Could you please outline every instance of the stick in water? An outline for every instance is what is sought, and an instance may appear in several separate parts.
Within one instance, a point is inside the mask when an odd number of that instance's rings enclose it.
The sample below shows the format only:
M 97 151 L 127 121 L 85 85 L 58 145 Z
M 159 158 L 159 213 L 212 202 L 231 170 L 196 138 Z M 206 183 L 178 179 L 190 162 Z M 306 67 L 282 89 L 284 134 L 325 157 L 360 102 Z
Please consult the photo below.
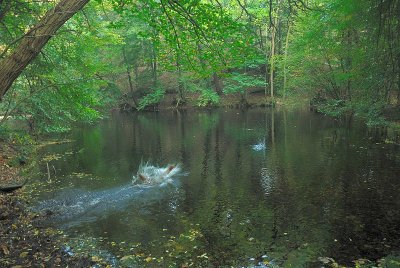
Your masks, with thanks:
M 49 166 L 48 162 L 46 163 L 47 167 L 48 178 L 48 182 L 51 182 L 51 180 Z

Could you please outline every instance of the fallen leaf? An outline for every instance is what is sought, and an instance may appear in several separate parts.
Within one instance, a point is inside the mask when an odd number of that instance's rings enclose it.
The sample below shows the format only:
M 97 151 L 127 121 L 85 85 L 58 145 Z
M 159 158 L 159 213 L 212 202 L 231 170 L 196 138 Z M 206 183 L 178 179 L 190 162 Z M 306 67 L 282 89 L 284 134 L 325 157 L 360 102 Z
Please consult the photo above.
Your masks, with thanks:
M 7 247 L 6 245 L 0 245 L 1 249 L 2 249 L 4 254 L 7 255 L 10 253 L 10 252 Z
M 96 262 L 100 262 L 101 260 L 101 258 L 97 256 L 93 256 L 92 259 L 92 261 Z
M 29 252 L 24 252 L 20 253 L 19 257 L 22 258 L 23 258 L 27 257 L 28 253 Z
M 130 259 L 134 259 L 136 257 L 133 255 L 127 255 L 125 256 L 120 259 L 121 261 L 125 261 Z

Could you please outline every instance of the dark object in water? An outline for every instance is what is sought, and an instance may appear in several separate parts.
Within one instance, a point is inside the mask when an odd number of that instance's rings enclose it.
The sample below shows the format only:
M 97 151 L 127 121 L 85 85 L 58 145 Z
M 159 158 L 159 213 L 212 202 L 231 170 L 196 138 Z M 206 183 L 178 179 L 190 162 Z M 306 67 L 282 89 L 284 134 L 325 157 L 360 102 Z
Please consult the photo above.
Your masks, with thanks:
M 9 193 L 14 191 L 18 189 L 23 187 L 24 186 L 26 182 L 24 182 L 20 184 L 14 184 L 10 185 L 0 186 L 0 191 L 2 192 Z

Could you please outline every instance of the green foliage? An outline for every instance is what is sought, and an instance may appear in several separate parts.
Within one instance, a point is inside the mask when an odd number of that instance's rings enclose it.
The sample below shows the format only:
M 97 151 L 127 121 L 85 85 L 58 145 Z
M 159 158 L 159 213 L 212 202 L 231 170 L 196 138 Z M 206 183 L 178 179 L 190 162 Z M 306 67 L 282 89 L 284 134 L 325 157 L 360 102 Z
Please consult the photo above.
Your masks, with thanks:
M 166 3 L 155 1 L 142 2 L 138 1 L 131 4 L 129 9 L 118 9 L 121 15 L 121 20 L 134 22 L 141 25 L 141 30 L 136 33 L 150 42 L 155 49 L 157 59 L 166 70 L 175 70 L 177 61 L 182 70 L 194 72 L 197 77 L 207 78 L 213 73 L 227 68 L 241 65 L 248 59 L 255 56 L 255 49 L 251 46 L 254 41 L 246 25 L 229 16 L 228 6 L 225 10 L 220 6 L 202 1 L 189 1 L 181 3 Z
M 228 94 L 239 93 L 244 94 L 248 89 L 256 87 L 261 87 L 265 86 L 265 82 L 261 77 L 253 76 L 247 74 L 243 74 L 235 72 L 231 74 L 230 75 L 226 82 L 225 86 L 223 90 L 224 94 Z
M 204 80 L 197 81 L 193 81 L 188 77 L 182 77 L 181 83 L 182 82 L 187 91 L 195 93 L 199 93 L 196 104 L 199 107 L 209 107 L 218 105 L 220 101 L 220 97 L 214 90 L 210 88 L 209 84 Z
M 9 163 L 10 164 L 14 166 L 17 166 L 21 164 L 25 164 L 30 159 L 35 147 L 34 148 L 35 142 L 32 137 L 28 132 L 21 130 L 23 131 L 12 131 L 8 130 L 6 142 L 13 145 L 13 146 L 16 150 L 17 154 L 13 157 Z
M 9 131 L 7 127 L 8 126 L 3 125 L 5 124 L 0 124 L 0 141 L 4 141 L 8 139 L 9 137 Z
M 142 110 L 147 107 L 150 106 L 155 106 L 159 104 L 160 102 L 164 97 L 165 93 L 165 89 L 160 86 L 156 87 L 155 87 L 151 93 L 149 93 L 145 96 L 139 100 L 139 105 L 138 110 Z
M 33 146 L 35 142 L 33 138 L 27 131 L 23 130 L 16 130 L 6 124 L 0 124 L 0 141 L 6 142 L 10 144 L 13 144 L 17 149 L 21 151 L 24 156 L 27 156 L 30 151 L 31 151 Z
M 293 92 L 304 95 L 313 96 L 322 92 L 327 102 L 320 108 L 329 115 L 337 115 L 351 111 L 357 115 L 366 118 L 369 125 L 384 124 L 384 118 L 380 115 L 383 108 L 400 86 L 397 74 L 391 75 L 390 72 L 399 73 L 400 67 L 394 62 L 400 60 L 400 54 L 391 54 L 395 51 L 399 51 L 400 43 L 392 36 L 387 36 L 386 32 L 393 32 L 393 23 L 399 25 L 399 20 L 389 16 L 382 20 L 376 19 L 389 12 L 372 1 L 342 0 L 320 0 L 314 2 L 317 11 L 300 12 L 293 27 L 287 60 L 280 59 L 280 69 L 285 65 L 288 76 L 288 88 Z
M 309 10 L 297 5 L 292 1 L 279 1 L 271 7 L 264 1 L 254 0 L 243 2 L 237 1 L 138 1 L 115 0 L 110 2 L 93 0 L 63 26 L 26 70 L 0 104 L 0 112 L 26 119 L 34 131 L 41 132 L 66 131 L 76 122 L 93 122 L 100 117 L 102 108 L 114 105 L 121 95 L 129 96 L 130 105 L 137 105 L 140 110 L 159 103 L 166 92 L 176 91 L 177 99 L 184 99 L 186 91 L 199 93 L 198 106 L 211 106 L 220 103 L 219 96 L 211 89 L 210 78 L 216 73 L 225 75 L 225 94 L 241 94 L 243 101 L 249 88 L 264 87 L 273 61 L 275 72 L 275 91 L 286 96 L 303 96 L 312 97 L 321 91 L 325 101 L 319 108 L 327 114 L 337 116 L 344 113 L 352 112 L 366 119 L 372 125 L 385 123 L 381 111 L 388 104 L 398 103 L 400 99 L 395 98 L 399 90 L 400 56 L 399 19 L 394 15 L 393 10 L 400 10 L 398 1 L 390 1 L 391 5 L 378 4 L 372 0 L 316 0 L 307 2 Z M 6 57 L 18 44 L 18 38 L 37 23 L 53 4 L 28 1 L 9 6 L 2 16 L 0 48 L 2 57 Z M 271 22 L 276 19 L 279 26 L 275 40 L 276 52 L 271 60 L 272 28 Z M 137 97 L 145 95 L 138 103 Z M 154 84 L 161 86 L 152 90 Z M 285 43 L 288 36 L 288 51 Z
M 197 104 L 200 107 L 207 107 L 214 106 L 218 104 L 220 100 L 220 98 L 216 92 L 211 89 L 207 88 L 203 88 L 200 92 L 201 94 L 198 99 Z
M 353 108 L 353 112 L 360 117 L 365 119 L 368 126 L 374 127 L 379 126 L 386 126 L 388 123 L 386 119 L 384 118 L 383 114 L 384 106 L 385 106 L 383 102 L 378 101 L 378 102 L 371 100 L 366 100 L 368 101 L 360 102 L 356 102 L 358 103 L 353 102 L 354 107 Z
M 400 255 L 398 254 L 391 254 L 384 258 L 385 259 L 380 260 L 380 263 L 382 266 L 383 267 L 391 268 L 400 267 Z M 360 266 L 363 267 L 365 266 Z
M 39 132 L 60 132 L 67 131 L 76 122 L 85 122 L 90 123 L 101 117 L 99 110 L 106 105 L 112 104 L 115 98 L 112 94 L 119 94 L 111 82 L 103 77 L 110 76 L 115 72 L 116 68 L 109 64 L 110 57 L 115 56 L 111 46 L 121 44 L 121 38 L 116 34 L 107 30 L 107 21 L 99 19 L 99 4 L 93 3 L 88 6 L 84 14 L 78 14 L 66 23 L 59 31 L 58 38 L 52 38 L 39 56 L 28 67 L 18 79 L 0 106 L 2 112 L 27 121 L 32 131 Z M 96 28 L 104 28 L 100 34 Z M 87 28 L 80 26 L 85 24 L 89 24 Z M 115 90 L 107 90 L 112 87 Z M 43 6 L 42 10 L 48 7 Z
M 319 108 L 320 112 L 324 113 L 331 116 L 337 117 L 342 115 L 350 111 L 350 109 L 344 100 L 336 100 L 330 99 L 325 102 L 326 103 L 321 103 L 319 104 Z

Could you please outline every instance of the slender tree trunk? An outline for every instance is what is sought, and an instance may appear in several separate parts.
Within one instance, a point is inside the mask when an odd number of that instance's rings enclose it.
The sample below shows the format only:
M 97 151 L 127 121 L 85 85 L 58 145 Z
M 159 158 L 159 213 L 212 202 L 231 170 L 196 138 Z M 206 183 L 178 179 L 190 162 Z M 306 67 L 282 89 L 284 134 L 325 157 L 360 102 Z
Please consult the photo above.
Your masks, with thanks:
M 156 86 L 158 81 L 156 80 L 158 80 L 157 73 L 157 60 L 155 44 L 153 44 L 152 57 L 153 58 L 152 61 L 152 70 L 153 82 L 153 86 Z
M 131 75 L 131 71 L 129 67 L 126 67 L 126 71 L 128 79 L 129 86 L 130 90 L 130 92 L 133 96 L 134 90 L 134 88 Z
M 277 21 L 277 34 L 275 38 L 277 39 L 277 50 L 276 48 L 277 54 L 282 54 L 282 23 L 282 19 L 279 15 L 279 17 Z
M 180 54 L 178 50 L 177 53 L 176 64 L 178 76 L 178 98 L 178 102 L 181 101 L 185 101 L 184 90 L 184 86 L 182 80 L 182 73 L 180 61 Z
M 212 83 L 214 86 L 216 92 L 220 97 L 223 94 L 222 90 L 223 88 L 223 84 L 220 78 L 217 73 L 214 72 L 212 76 Z
M 281 4 L 281 0 L 278 0 L 277 3 L 276 14 L 274 14 L 274 21 L 272 26 L 271 24 L 271 58 L 270 77 L 270 95 L 273 100 L 274 96 L 274 90 L 275 92 L 274 85 L 274 76 L 275 66 L 275 62 L 276 42 L 277 44 L 276 37 L 278 29 L 279 9 Z
M 287 68 L 286 70 L 287 60 L 288 48 L 289 44 L 290 28 L 291 26 L 289 21 L 288 26 L 287 33 L 285 43 L 284 60 L 283 65 L 284 63 L 283 70 L 283 77 L 284 75 L 283 84 L 283 98 L 286 98 L 287 84 Z
M 263 51 L 264 47 L 264 45 L 262 33 L 262 28 L 260 25 L 259 30 L 259 34 L 260 38 L 259 42 L 260 50 Z
M 9 89 L 13 83 L 32 60 L 35 59 L 40 52 L 50 39 L 63 24 L 89 2 L 89 0 L 61 0 L 54 9 L 48 11 L 38 23 L 26 33 L 15 50 L 7 57 L 0 61 L 0 100 Z
M 138 104 L 135 98 L 134 93 L 134 88 L 135 88 L 132 81 L 131 73 L 131 69 L 129 64 L 127 60 L 125 49 L 123 48 L 122 50 L 123 54 L 124 62 L 126 66 L 126 71 L 128 79 L 131 96 L 131 97 L 136 109 L 138 106 Z
M 274 60 L 275 52 L 275 42 L 276 30 L 275 25 L 273 25 L 271 29 L 271 55 L 270 62 L 271 60 L 270 75 L 270 94 L 271 98 L 274 98 L 274 70 L 275 58 Z M 274 19 L 274 23 L 278 20 L 277 19 L 277 18 Z
M 130 68 L 128 67 L 127 66 L 126 70 L 128 78 L 129 85 L 131 94 L 131 98 L 135 106 L 136 109 L 138 107 L 138 103 L 135 98 L 134 93 L 134 86 L 132 81 L 131 72 Z
M 266 24 L 265 29 L 266 34 L 265 43 L 265 78 L 265 85 L 264 92 L 265 102 L 267 102 L 268 88 L 269 79 L 268 70 L 268 61 L 269 61 L 268 57 L 269 55 L 267 50 L 268 44 L 267 45 L 268 39 L 268 24 Z

